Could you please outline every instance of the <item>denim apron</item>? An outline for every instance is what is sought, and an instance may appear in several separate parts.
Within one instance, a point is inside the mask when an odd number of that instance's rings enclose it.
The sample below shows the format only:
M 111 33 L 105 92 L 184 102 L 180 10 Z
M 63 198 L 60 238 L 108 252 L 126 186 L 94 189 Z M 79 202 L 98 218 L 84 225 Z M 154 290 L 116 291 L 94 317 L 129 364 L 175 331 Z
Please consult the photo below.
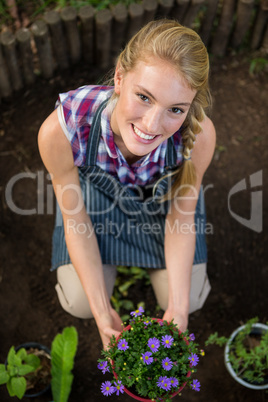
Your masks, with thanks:
M 103 264 L 107 264 L 144 267 L 145 268 L 165 268 L 164 245 L 165 219 L 169 209 L 170 201 L 160 203 L 159 198 L 165 194 L 172 183 L 172 178 L 168 177 L 161 179 L 153 192 L 153 185 L 135 189 L 122 184 L 114 177 L 100 168 L 96 164 L 99 140 L 101 135 L 101 114 L 109 100 L 105 100 L 99 107 L 94 117 L 89 135 L 86 154 L 86 162 L 84 166 L 79 168 L 79 178 L 86 210 L 91 219 L 98 243 Z M 52 256 L 52 270 L 71 262 L 65 242 L 64 228 L 61 212 L 57 203 L 55 228 L 53 233 Z M 198 200 L 195 215 L 196 245 L 195 249 L 194 264 L 206 262 L 207 258 L 207 253 L 204 229 L 206 218 L 203 193 L 201 189 Z M 176 152 L 172 136 L 168 140 L 163 177 L 168 173 L 177 168 L 176 161 Z M 68 229 L 80 232 L 85 229 L 81 225 L 75 226 L 70 225 Z M 181 230 L 178 222 L 171 230 Z

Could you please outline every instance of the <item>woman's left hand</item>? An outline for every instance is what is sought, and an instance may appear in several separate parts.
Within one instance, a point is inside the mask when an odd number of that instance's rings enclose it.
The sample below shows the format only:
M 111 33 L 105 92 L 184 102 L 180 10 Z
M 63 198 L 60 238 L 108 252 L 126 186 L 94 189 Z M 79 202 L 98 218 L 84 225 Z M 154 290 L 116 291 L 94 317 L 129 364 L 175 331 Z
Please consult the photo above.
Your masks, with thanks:
M 167 309 L 163 317 L 163 320 L 165 320 L 169 322 L 171 322 L 172 319 L 174 319 L 174 323 L 177 324 L 179 329 L 183 332 L 187 329 L 188 325 L 188 314 L 184 314 L 176 312 L 172 312 L 171 310 Z

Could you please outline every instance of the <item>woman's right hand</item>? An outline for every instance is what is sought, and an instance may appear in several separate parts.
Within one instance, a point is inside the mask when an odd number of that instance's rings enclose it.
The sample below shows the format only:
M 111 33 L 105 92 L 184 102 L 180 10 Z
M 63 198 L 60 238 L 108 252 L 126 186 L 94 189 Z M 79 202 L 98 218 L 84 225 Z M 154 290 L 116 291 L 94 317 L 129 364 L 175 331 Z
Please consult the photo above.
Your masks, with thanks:
M 110 342 L 110 338 L 114 335 L 116 337 L 120 334 L 123 328 L 123 324 L 121 319 L 117 312 L 113 309 L 111 309 L 109 314 L 104 314 L 97 318 L 96 321 L 100 335 L 102 340 L 104 350 L 105 348 L 106 350 Z

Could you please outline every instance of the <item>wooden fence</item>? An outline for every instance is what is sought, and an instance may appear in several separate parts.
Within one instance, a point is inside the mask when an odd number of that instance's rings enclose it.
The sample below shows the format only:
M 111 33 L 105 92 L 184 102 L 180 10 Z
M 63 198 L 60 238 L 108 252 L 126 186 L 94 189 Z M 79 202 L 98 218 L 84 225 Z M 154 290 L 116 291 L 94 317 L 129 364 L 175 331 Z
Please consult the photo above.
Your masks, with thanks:
M 127 40 L 146 23 L 155 18 L 166 17 L 175 18 L 181 23 L 194 29 L 199 33 L 210 53 L 217 56 L 223 56 L 227 54 L 229 49 L 239 48 L 247 38 L 247 45 L 253 50 L 261 48 L 268 51 L 268 31 L 267 27 L 268 13 L 268 0 L 144 0 L 140 3 L 133 3 L 127 9 L 122 3 L 112 8 L 97 11 L 91 6 L 84 6 L 77 11 L 71 7 L 67 7 L 59 11 L 48 11 L 28 28 L 23 28 L 14 33 L 9 30 L 3 31 L 0 36 L 0 99 L 10 98 L 14 93 L 34 83 L 37 76 L 41 74 L 43 78 L 49 79 L 61 70 L 67 69 L 81 61 L 89 65 L 94 65 L 104 71 L 112 66 L 118 53 Z

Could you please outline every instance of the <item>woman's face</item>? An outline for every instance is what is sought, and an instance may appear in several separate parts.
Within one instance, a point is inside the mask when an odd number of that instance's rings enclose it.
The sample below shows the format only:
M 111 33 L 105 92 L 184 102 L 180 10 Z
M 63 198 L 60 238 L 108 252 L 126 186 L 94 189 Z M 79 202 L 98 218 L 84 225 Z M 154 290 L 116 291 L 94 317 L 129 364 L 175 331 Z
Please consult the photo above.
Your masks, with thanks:
M 129 163 L 131 163 L 143 156 L 149 153 L 170 137 L 180 128 L 186 117 L 196 92 L 189 87 L 186 82 L 170 63 L 157 58 L 150 58 L 148 62 L 139 61 L 134 69 L 124 74 L 117 68 L 115 75 L 115 91 L 119 97 L 111 118 L 111 127 L 113 131 L 115 142 Z

